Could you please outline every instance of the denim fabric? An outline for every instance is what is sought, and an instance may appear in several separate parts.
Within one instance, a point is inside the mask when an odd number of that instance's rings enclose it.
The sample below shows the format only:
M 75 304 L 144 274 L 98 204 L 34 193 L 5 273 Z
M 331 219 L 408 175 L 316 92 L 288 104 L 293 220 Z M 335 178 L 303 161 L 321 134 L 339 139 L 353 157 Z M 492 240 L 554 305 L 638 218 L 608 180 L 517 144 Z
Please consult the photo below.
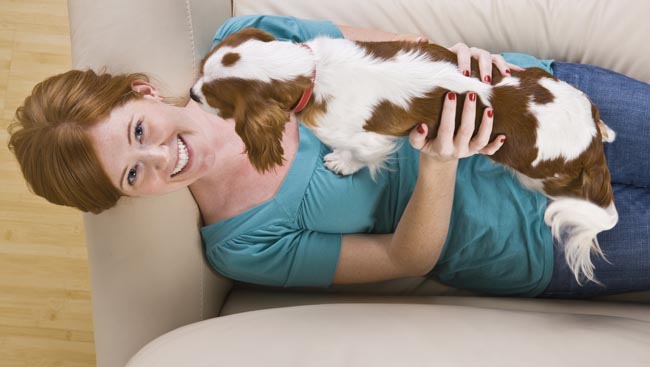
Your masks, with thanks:
M 601 118 L 616 134 L 616 141 L 605 145 L 606 158 L 611 172 L 616 206 L 619 214 L 619 222 L 612 230 L 600 233 L 598 241 L 609 263 L 593 254 L 596 278 L 604 285 L 589 282 L 579 285 L 566 264 L 561 244 L 554 243 L 554 268 L 551 281 L 540 297 L 561 298 L 584 298 L 633 291 L 650 291 L 650 85 L 611 71 L 590 65 L 554 62 L 552 66 L 556 77 L 573 85 L 587 94 L 600 110 Z

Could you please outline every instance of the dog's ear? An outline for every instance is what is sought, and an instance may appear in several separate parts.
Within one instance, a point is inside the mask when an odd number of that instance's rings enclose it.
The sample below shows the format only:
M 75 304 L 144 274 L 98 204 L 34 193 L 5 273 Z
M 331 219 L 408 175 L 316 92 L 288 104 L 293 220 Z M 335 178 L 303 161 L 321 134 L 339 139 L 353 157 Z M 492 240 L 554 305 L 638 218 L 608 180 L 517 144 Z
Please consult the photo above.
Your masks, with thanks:
M 235 128 L 236 132 L 243 140 L 249 160 L 258 171 L 263 173 L 270 170 L 276 166 L 282 165 L 284 160 L 283 155 L 282 139 L 286 124 L 289 119 L 289 113 L 281 107 L 277 101 L 269 98 L 259 97 L 250 94 L 236 98 L 234 116 L 236 124 Z

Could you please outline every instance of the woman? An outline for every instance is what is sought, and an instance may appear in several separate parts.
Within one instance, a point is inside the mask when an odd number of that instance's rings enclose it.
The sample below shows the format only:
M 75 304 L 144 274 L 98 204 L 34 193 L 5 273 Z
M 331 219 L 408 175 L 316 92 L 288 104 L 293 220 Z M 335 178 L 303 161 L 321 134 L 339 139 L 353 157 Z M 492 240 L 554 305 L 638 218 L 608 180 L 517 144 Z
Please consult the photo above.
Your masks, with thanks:
M 228 277 L 254 283 L 283 286 L 315 286 L 365 282 L 429 274 L 450 285 L 493 294 L 572 297 L 650 289 L 648 241 L 642 230 L 648 223 L 648 205 L 638 208 L 629 200 L 650 202 L 648 168 L 639 151 L 648 147 L 642 135 L 647 114 L 634 109 L 644 97 L 650 96 L 650 86 L 595 67 L 558 63 L 550 64 L 509 54 L 509 58 L 525 65 L 544 67 L 587 91 L 600 107 L 603 118 L 625 142 L 607 149 L 613 180 L 642 187 L 632 192 L 627 186 L 616 189 L 620 221 L 618 227 L 600 237 L 601 246 L 613 265 L 596 261 L 596 276 L 606 287 L 590 283 L 581 288 L 566 268 L 560 246 L 553 252 L 554 243 L 542 219 L 547 200 L 542 195 L 525 190 L 507 171 L 477 153 L 492 154 L 508 140 L 503 135 L 488 143 L 494 110 L 475 111 L 475 102 L 466 103 L 458 131 L 454 134 L 456 97 L 450 92 L 445 101 L 438 138 L 427 142 L 425 126 L 414 129 L 375 183 L 365 170 L 351 176 L 339 177 L 323 167 L 322 158 L 328 149 L 293 119 L 285 131 L 283 145 L 287 162 L 276 171 L 260 176 L 241 153 L 244 145 L 234 131 L 234 124 L 202 111 L 192 100 L 184 108 L 165 104 L 157 88 L 142 75 L 97 76 L 90 72 L 71 72 L 40 83 L 17 112 L 18 124 L 13 128 L 10 143 L 34 192 L 56 203 L 73 206 L 96 213 L 113 205 L 121 195 L 136 196 L 157 195 L 188 186 L 199 206 L 205 226 L 201 230 L 208 258 L 215 268 Z M 303 41 L 318 34 L 357 39 L 390 39 L 396 35 L 335 26 L 330 23 L 278 17 L 240 17 L 229 20 L 217 33 L 215 41 L 246 26 L 257 26 L 274 34 L 276 38 Z M 612 105 L 600 90 L 570 78 L 580 75 L 619 84 L 616 104 Z M 492 59 L 481 52 L 479 58 L 483 78 L 488 82 Z M 468 50 L 458 46 L 459 69 L 469 70 Z M 484 114 L 478 134 L 472 139 L 470 129 L 475 113 Z M 624 243 L 616 240 L 617 233 L 639 237 Z M 500 71 L 506 74 L 508 66 L 499 58 L 495 59 Z M 43 127 L 47 123 L 57 124 L 57 128 Z

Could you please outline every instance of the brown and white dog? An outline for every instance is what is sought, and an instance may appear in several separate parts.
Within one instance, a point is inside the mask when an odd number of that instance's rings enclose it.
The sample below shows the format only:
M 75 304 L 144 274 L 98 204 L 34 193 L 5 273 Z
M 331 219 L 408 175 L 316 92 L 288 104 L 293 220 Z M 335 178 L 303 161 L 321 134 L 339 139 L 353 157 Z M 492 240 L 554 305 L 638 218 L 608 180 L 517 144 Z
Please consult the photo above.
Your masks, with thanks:
M 590 252 L 604 256 L 595 237 L 598 233 L 611 228 L 619 221 L 602 144 L 614 140 L 614 132 L 600 120 L 598 110 L 582 92 L 537 67 L 503 76 L 493 68 L 493 85 L 479 81 L 477 62 L 473 61 L 471 78 L 464 76 L 457 68 L 455 54 L 437 45 L 406 42 L 361 42 L 323 37 L 301 44 L 276 41 L 272 35 L 251 27 L 231 35 L 215 47 L 202 61 L 200 78 L 190 90 L 192 98 L 223 118 L 234 118 L 236 131 L 243 140 L 249 159 L 258 170 L 263 172 L 283 163 L 282 136 L 291 111 L 323 142 L 333 149 L 324 157 L 325 165 L 334 172 L 347 175 L 367 166 L 374 175 L 390 153 L 395 151 L 398 137 L 407 135 L 419 123 L 427 123 L 432 138 L 436 134 L 445 94 L 450 90 L 459 94 L 476 92 L 478 111 L 489 105 L 495 110 L 492 139 L 499 134 L 507 135 L 507 142 L 490 158 L 513 170 L 524 186 L 541 192 L 553 200 L 547 208 L 545 219 L 555 237 L 564 239 L 567 262 L 580 283 L 582 274 L 595 282 Z M 459 125 L 464 96 L 459 96 L 456 123 Z M 477 113 L 476 126 L 480 124 L 482 116 Z

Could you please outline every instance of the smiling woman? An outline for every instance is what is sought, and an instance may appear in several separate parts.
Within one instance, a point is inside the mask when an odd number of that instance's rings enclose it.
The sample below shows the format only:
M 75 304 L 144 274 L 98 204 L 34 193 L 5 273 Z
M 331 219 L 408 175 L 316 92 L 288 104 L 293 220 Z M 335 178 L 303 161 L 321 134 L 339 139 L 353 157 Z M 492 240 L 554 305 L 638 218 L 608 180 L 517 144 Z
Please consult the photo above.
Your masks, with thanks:
M 101 163 L 113 186 L 119 189 L 123 195 L 139 197 L 164 194 L 186 187 L 195 182 L 208 172 L 214 163 L 215 149 L 219 145 L 214 138 L 216 130 L 210 116 L 190 105 L 180 107 L 165 103 L 155 86 L 143 80 L 136 80 L 131 83 L 131 87 L 140 98 L 129 101 L 111 111 L 109 115 L 87 129 L 89 135 Z
M 83 211 L 98 213 L 115 205 L 121 194 L 107 173 L 102 170 L 91 141 L 86 131 L 108 116 L 113 109 L 130 101 L 142 98 L 141 94 L 131 92 L 131 84 L 137 80 L 148 80 L 146 75 L 137 73 L 114 76 L 87 71 L 73 70 L 50 78 L 36 85 L 31 94 L 16 112 L 16 122 L 9 127 L 11 137 L 8 145 L 17 157 L 25 179 L 33 192 L 53 203 L 75 207 Z
M 24 177 L 34 193 L 45 198 L 52 203 L 75 207 L 83 211 L 97 214 L 114 206 L 122 196 L 138 197 L 163 195 L 189 186 L 199 202 L 220 203 L 216 211 L 202 205 L 201 209 L 204 220 L 212 221 L 272 196 L 286 170 L 281 169 L 268 176 L 265 184 L 259 184 L 256 176 L 254 180 L 255 193 L 233 198 L 233 192 L 241 192 L 242 184 L 236 180 L 258 173 L 252 169 L 243 171 L 240 164 L 246 160 L 243 142 L 237 141 L 233 122 L 205 112 L 193 101 L 178 105 L 162 96 L 146 75 L 141 73 L 113 75 L 91 71 L 72 70 L 49 78 L 35 86 L 31 94 L 17 111 L 16 122 L 9 127 L 11 137 L 8 145 L 19 161 Z M 297 126 L 294 120 L 294 134 L 286 134 L 292 142 L 297 143 Z

